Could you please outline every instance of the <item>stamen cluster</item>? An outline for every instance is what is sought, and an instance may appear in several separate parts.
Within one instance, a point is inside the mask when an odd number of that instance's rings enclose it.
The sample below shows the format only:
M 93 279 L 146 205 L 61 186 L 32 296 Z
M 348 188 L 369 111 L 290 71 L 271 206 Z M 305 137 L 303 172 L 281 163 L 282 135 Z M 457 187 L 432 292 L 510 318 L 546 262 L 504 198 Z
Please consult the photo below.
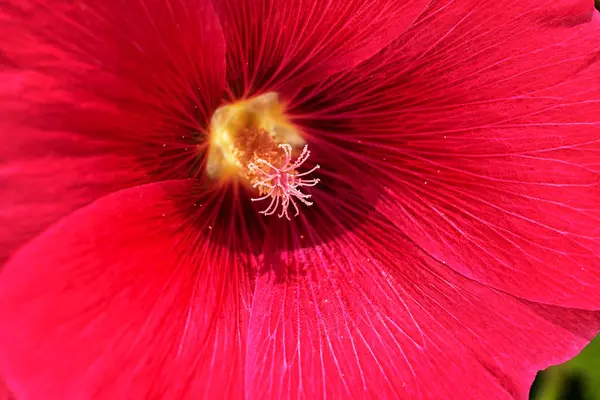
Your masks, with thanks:
M 279 148 L 283 149 L 285 157 L 282 167 L 278 168 L 263 158 L 256 158 L 255 162 L 250 162 L 247 166 L 251 172 L 260 177 L 260 181 L 254 183 L 252 186 L 260 191 L 267 192 L 264 196 L 252 199 L 252 201 L 260 201 L 271 198 L 271 201 L 267 208 L 259 213 L 266 215 L 273 215 L 280 206 L 282 211 L 278 214 L 280 218 L 284 216 L 289 220 L 290 218 L 288 212 L 290 204 L 294 207 L 295 211 L 294 217 L 299 214 L 299 210 L 295 200 L 296 199 L 308 206 L 314 204 L 309 199 L 311 195 L 303 193 L 298 189 L 301 187 L 313 187 L 321 181 L 317 178 L 311 179 L 302 179 L 321 167 L 317 165 L 308 171 L 302 173 L 298 173 L 297 169 L 303 165 L 310 155 L 309 147 L 305 145 L 299 157 L 292 164 L 292 147 L 288 144 L 279 144 Z

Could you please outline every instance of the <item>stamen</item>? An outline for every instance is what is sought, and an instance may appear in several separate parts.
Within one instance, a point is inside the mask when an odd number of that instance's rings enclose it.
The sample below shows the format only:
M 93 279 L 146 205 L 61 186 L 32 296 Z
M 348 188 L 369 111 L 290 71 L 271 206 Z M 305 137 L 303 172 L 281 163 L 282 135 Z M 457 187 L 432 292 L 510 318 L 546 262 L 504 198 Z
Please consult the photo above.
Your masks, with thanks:
M 307 144 L 305 145 L 300 155 L 295 162 L 291 163 L 292 153 L 292 147 L 288 144 L 279 144 L 279 148 L 283 149 L 285 157 L 281 168 L 276 167 L 264 159 L 256 157 L 255 162 L 250 162 L 247 166 L 250 171 L 261 177 L 260 181 L 253 184 L 252 186 L 259 189 L 259 193 L 266 192 L 264 196 L 251 199 L 253 201 L 260 201 L 265 200 L 271 197 L 271 201 L 267 208 L 259 212 L 265 215 L 273 215 L 281 205 L 281 211 L 278 215 L 279 219 L 285 216 L 289 221 L 290 217 L 288 211 L 290 204 L 294 207 L 295 212 L 294 216 L 299 215 L 299 210 L 295 200 L 298 200 L 307 206 L 314 204 L 308 200 L 311 196 L 303 193 L 298 189 L 305 186 L 310 187 L 317 185 L 320 181 L 318 178 L 310 179 L 301 179 L 300 177 L 308 175 L 320 168 L 318 164 L 310 170 L 300 174 L 297 172 L 297 168 L 301 167 L 306 161 L 310 155 Z
M 319 179 L 310 179 L 309 175 L 315 172 L 319 166 L 303 172 L 298 171 L 311 155 L 300 130 L 287 118 L 284 107 L 276 93 L 268 92 L 249 99 L 244 99 L 218 108 L 211 118 L 210 133 L 210 142 L 206 166 L 206 173 L 209 178 L 232 181 L 254 189 L 259 193 L 251 201 L 265 201 L 270 199 L 268 206 L 259 213 L 270 215 L 277 213 L 280 218 L 284 216 L 290 220 L 290 207 L 297 217 L 299 213 L 299 203 L 312 206 L 311 195 L 300 192 L 302 187 L 311 187 L 319 184 Z M 293 153 L 303 148 L 296 160 L 292 160 Z

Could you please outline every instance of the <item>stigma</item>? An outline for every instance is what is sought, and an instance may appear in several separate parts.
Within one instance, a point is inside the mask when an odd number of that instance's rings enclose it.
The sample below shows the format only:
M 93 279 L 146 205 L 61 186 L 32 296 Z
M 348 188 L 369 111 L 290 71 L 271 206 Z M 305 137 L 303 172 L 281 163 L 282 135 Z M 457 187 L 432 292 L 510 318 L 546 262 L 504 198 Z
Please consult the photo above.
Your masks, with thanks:
M 255 193 L 252 202 L 263 202 L 268 205 L 260 213 L 267 216 L 277 214 L 280 218 L 285 217 L 290 220 L 290 209 L 296 217 L 300 212 L 299 205 L 312 206 L 311 195 L 302 192 L 302 188 L 314 186 L 320 182 L 318 178 L 308 178 L 320 167 L 317 165 L 305 171 L 300 171 L 310 156 L 310 152 L 298 129 L 286 118 L 283 108 L 276 93 L 271 92 L 250 99 L 232 103 L 218 108 L 212 116 L 210 130 L 210 142 L 206 172 L 210 179 L 233 180 L 239 182 Z

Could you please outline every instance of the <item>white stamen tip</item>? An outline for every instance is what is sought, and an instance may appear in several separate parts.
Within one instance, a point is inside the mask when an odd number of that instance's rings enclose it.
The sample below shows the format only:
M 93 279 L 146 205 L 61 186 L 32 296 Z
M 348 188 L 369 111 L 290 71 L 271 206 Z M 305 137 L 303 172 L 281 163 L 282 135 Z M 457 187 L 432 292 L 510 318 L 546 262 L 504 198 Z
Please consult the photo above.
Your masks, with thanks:
M 284 216 L 290 221 L 288 211 L 290 204 L 294 207 L 295 216 L 299 216 L 299 210 L 296 200 L 307 206 L 311 206 L 313 202 L 308 201 L 311 195 L 300 192 L 299 188 L 305 186 L 310 187 L 314 186 L 320 182 L 319 178 L 307 179 L 300 178 L 309 174 L 320 168 L 319 164 L 305 173 L 296 173 L 296 169 L 303 165 L 311 154 L 306 144 L 299 157 L 293 163 L 291 162 L 292 148 L 290 144 L 280 144 L 278 147 L 283 149 L 285 156 L 283 167 L 279 168 L 260 158 L 256 159 L 256 163 L 248 163 L 248 169 L 261 175 L 261 181 L 254 184 L 253 187 L 265 186 L 270 189 L 268 193 L 261 197 L 250 199 L 253 201 L 258 201 L 265 200 L 270 197 L 271 201 L 267 208 L 258 212 L 264 215 L 273 215 L 280 206 L 282 211 L 278 214 L 279 219 Z M 268 172 L 258 167 L 258 163 L 262 164 L 268 167 Z

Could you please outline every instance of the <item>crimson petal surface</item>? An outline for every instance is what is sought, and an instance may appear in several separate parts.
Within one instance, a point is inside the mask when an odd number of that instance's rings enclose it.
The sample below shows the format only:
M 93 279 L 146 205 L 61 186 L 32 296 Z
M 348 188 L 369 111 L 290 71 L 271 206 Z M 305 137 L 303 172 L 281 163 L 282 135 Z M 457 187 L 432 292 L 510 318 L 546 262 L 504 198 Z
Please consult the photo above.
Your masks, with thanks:
M 306 246 L 289 252 L 265 252 L 266 272 L 258 278 L 249 326 L 246 379 L 249 398 L 362 398 L 383 399 L 412 398 L 503 399 L 526 398 L 536 372 L 550 364 L 562 362 L 578 353 L 600 329 L 600 313 L 530 303 L 468 279 L 430 257 L 407 240 L 400 237 L 393 227 L 373 225 L 363 230 L 349 231 L 334 240 L 323 240 L 335 229 L 334 224 L 304 231 Z
M 143 399 L 156 398 L 179 399 L 240 398 L 243 394 L 243 372 L 250 286 L 246 267 L 251 264 L 243 255 L 233 256 L 229 249 L 236 247 L 235 237 L 217 237 L 212 228 L 215 216 L 211 211 L 209 194 L 205 194 L 205 209 L 188 198 L 194 191 L 194 183 L 186 180 L 157 183 L 124 190 L 101 199 L 74 213 L 38 237 L 18 252 L 4 268 L 0 285 L 0 326 L 11 328 L 0 330 L 0 369 L 17 399 Z
M 593 8 L 593 1 L 516 1 L 489 3 L 474 1 L 436 1 L 400 39 L 350 72 L 320 84 L 294 104 L 298 111 L 307 110 L 300 119 L 320 142 L 336 143 L 339 151 L 369 172 L 371 186 L 379 187 L 376 208 L 421 248 L 463 275 L 525 299 L 569 307 L 596 309 L 600 308 L 600 170 L 597 157 L 600 151 L 600 15 Z M 367 190 L 357 179 L 357 190 Z
M 348 69 L 375 54 L 404 32 L 419 16 L 432 0 L 413 0 L 409 1 L 391 0 L 300 0 L 290 1 L 268 0 L 215 0 L 216 9 L 220 16 L 227 43 L 227 73 L 231 97 L 245 97 L 263 91 L 293 91 L 322 79 L 333 73 Z
M 0 14 L 2 29 L 0 83 L 0 134 L 3 144 L 0 148 L 0 226 L 0 263 L 7 259 L 18 247 L 70 212 L 114 190 L 156 180 L 185 178 L 197 155 L 197 136 L 201 136 L 211 114 L 221 99 L 225 76 L 225 46 L 218 19 L 210 3 L 199 0 L 155 1 L 47 1 L 25 0 L 8 2 Z

